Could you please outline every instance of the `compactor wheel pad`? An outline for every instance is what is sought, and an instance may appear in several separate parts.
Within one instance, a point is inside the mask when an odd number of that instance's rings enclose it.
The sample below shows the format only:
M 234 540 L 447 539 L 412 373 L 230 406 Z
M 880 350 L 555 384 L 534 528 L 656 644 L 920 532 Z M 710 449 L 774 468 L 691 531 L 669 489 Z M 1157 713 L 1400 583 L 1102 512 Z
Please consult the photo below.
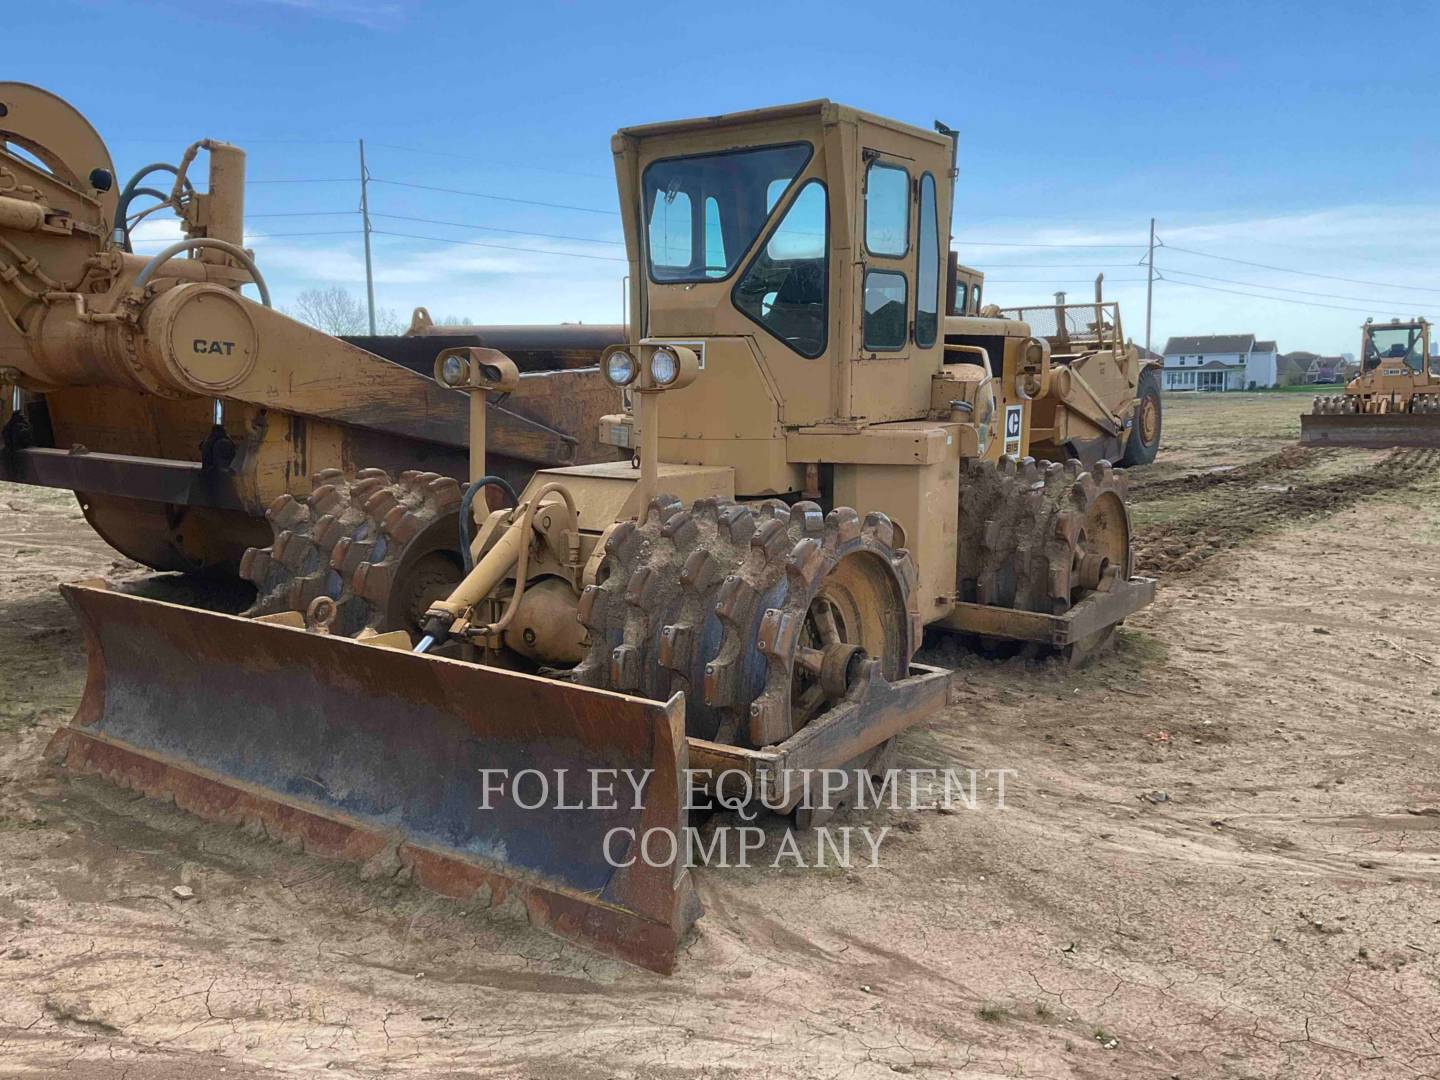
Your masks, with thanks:
M 1062 464 L 1006 457 L 997 462 L 968 462 L 962 481 L 957 577 L 961 601 L 1060 615 L 1091 593 L 1108 589 L 1114 581 L 1132 577 L 1133 557 L 1124 472 L 1103 461 L 1087 472 L 1074 460 Z M 1063 649 L 1062 658 L 1076 664 L 1098 649 L 1114 633 L 1113 625 Z M 982 641 L 987 651 L 1005 651 L 1012 643 Z
M 457 514 L 462 494 L 455 479 L 413 470 L 394 480 L 382 469 L 365 469 L 349 479 L 339 470 L 327 470 L 314 476 L 312 493 L 303 501 L 287 494 L 279 497 L 266 512 L 275 537 L 270 548 L 249 548 L 241 562 L 241 575 L 257 586 L 257 599 L 246 615 L 254 616 L 284 611 L 304 611 L 317 597 L 328 596 L 338 604 L 332 632 L 352 637 L 363 629 L 414 631 L 429 602 L 450 592 L 461 577 Z
M 882 514 L 861 518 L 847 507 L 824 515 L 814 502 L 789 506 L 777 499 L 747 506 L 709 498 L 687 508 L 665 496 L 651 503 L 644 521 L 613 530 L 597 580 L 581 599 L 580 616 L 590 632 L 590 652 L 571 676 L 579 683 L 660 698 L 685 690 L 687 733 L 695 737 L 756 747 L 777 743 L 820 713 L 836 696 L 818 693 L 818 653 L 849 644 L 880 660 L 887 679 L 904 677 L 920 632 L 912 598 L 915 575 L 907 552 L 892 549 L 894 528 Z M 823 618 L 828 604 L 837 617 Z

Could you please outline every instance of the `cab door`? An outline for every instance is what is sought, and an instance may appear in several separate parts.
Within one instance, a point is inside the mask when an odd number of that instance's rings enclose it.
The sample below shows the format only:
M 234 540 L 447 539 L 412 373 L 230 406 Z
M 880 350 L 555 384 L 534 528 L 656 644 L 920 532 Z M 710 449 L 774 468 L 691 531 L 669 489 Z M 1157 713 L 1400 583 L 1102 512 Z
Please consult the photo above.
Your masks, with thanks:
M 858 354 L 851 367 L 851 417 L 875 421 L 909 418 L 913 413 L 908 385 L 912 346 L 911 315 L 915 284 L 915 163 L 909 158 L 868 146 L 862 152 L 858 275 Z

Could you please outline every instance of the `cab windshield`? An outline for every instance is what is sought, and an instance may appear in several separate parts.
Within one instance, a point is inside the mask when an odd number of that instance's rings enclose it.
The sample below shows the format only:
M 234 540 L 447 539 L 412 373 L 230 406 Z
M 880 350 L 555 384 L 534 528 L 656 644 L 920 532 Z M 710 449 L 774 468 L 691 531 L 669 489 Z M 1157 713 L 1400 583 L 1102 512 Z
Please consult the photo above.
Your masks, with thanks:
M 727 278 L 760 233 L 775 206 L 809 161 L 812 151 L 809 144 L 799 143 L 660 160 L 648 165 L 643 176 L 643 206 L 650 277 L 657 283 L 706 281 Z
M 1375 327 L 1370 329 L 1366 338 L 1365 370 L 1370 370 L 1379 366 L 1383 360 L 1402 359 L 1409 368 L 1417 372 L 1423 370 L 1425 360 L 1422 355 L 1423 337 L 1421 328 L 1417 326 L 1400 326 L 1396 327 Z

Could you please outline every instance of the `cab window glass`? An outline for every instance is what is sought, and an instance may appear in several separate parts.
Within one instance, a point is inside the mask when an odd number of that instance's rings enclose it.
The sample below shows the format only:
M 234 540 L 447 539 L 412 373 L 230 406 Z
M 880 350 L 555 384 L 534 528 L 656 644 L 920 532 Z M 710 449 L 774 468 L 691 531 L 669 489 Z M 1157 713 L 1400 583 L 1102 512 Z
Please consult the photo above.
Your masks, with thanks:
M 773 181 L 768 185 L 766 196 L 766 212 L 772 210 L 783 194 L 790 182 L 788 178 L 781 178 Z
M 720 220 L 719 202 L 713 197 L 707 197 L 705 204 L 705 274 L 711 277 L 723 277 L 726 272 L 727 261 L 725 257 L 724 238 Z
M 871 270 L 866 273 L 864 281 L 864 348 L 874 351 L 896 351 L 906 344 L 908 326 L 907 279 L 903 273 L 877 270 Z
M 693 224 L 691 200 L 685 192 L 677 191 L 655 200 L 649 225 L 649 248 L 653 264 L 657 267 L 687 267 L 691 264 Z
M 914 335 L 916 344 L 923 348 L 933 346 L 937 338 L 940 289 L 940 269 L 938 247 L 938 226 L 935 179 L 928 173 L 922 177 L 920 186 L 918 264 L 916 274 L 916 307 Z
M 971 292 L 972 300 L 972 312 L 978 315 L 981 308 L 981 296 L 982 288 L 980 284 L 975 284 L 972 288 Z
M 909 174 L 905 169 L 876 161 L 871 163 L 867 172 L 865 237 L 867 250 L 873 255 L 899 257 L 907 253 L 909 246 Z
M 772 223 L 773 204 L 798 179 L 813 151 L 806 142 L 657 160 L 646 167 L 642 177 L 642 211 L 645 221 L 650 278 L 657 283 L 698 282 L 728 277 L 758 236 Z
M 758 252 L 736 286 L 731 297 L 737 308 L 804 357 L 816 357 L 825 351 L 828 307 L 827 192 L 820 180 L 810 180 L 800 189 L 762 249 Z

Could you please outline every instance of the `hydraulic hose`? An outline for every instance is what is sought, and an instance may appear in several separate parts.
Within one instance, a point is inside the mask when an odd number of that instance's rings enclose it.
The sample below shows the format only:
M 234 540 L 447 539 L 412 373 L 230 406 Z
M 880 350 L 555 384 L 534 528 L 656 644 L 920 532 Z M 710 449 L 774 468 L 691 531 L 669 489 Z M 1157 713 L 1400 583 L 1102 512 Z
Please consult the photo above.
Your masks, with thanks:
M 129 231 L 125 226 L 130 202 L 140 194 L 152 194 L 166 202 L 170 201 L 167 195 L 152 188 L 141 189 L 139 185 L 147 176 L 157 172 L 167 172 L 178 176 L 178 170 L 176 166 L 161 162 L 154 162 L 137 171 L 131 178 L 122 191 L 118 201 L 113 228 L 122 235 L 116 238 L 122 241 L 127 252 L 131 250 Z M 194 191 L 187 178 L 185 184 L 188 189 Z
M 152 257 L 135 279 L 134 288 L 141 289 L 162 265 L 183 252 L 208 247 L 220 250 L 236 260 L 248 271 L 260 294 L 261 301 L 266 308 L 272 307 L 271 297 L 265 281 L 252 257 L 243 249 L 234 244 L 213 238 L 193 238 L 176 242 Z
M 471 511 L 474 499 L 481 490 L 489 485 L 501 488 L 509 496 L 511 508 L 518 505 L 518 497 L 512 485 L 502 477 L 495 475 L 484 475 L 471 482 L 464 493 L 459 513 L 459 532 L 464 573 L 468 575 L 474 567 L 471 551 L 471 538 L 470 533 Z

